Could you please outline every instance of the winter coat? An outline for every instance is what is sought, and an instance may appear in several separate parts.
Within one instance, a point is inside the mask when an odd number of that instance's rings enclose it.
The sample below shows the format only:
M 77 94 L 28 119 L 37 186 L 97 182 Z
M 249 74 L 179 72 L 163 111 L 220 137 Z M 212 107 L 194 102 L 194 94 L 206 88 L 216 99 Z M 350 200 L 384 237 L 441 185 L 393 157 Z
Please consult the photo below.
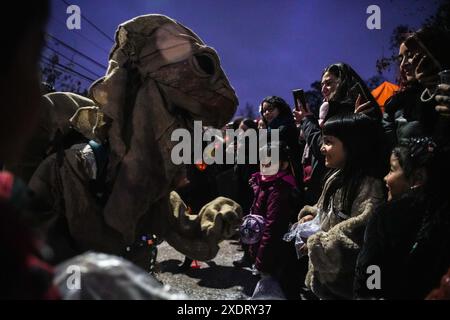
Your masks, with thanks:
M 439 281 L 450 265 L 450 219 L 448 201 L 432 201 L 431 206 L 428 200 L 418 190 L 406 193 L 400 198 L 387 203 L 379 208 L 370 220 L 366 230 L 364 244 L 359 254 L 357 263 L 354 289 L 356 298 L 413 299 L 424 299 L 431 290 L 439 285 Z M 372 265 L 378 266 L 381 273 L 380 278 L 379 288 L 367 288 L 367 278 L 373 274 L 366 270 Z M 438 210 L 432 208 L 439 202 Z
M 282 240 L 283 235 L 287 232 L 291 223 L 295 222 L 295 214 L 298 210 L 295 203 L 299 201 L 295 194 L 296 186 L 294 177 L 289 173 L 282 171 L 275 176 L 264 181 L 262 181 L 260 173 L 256 173 L 252 175 L 251 184 L 255 195 L 253 204 L 250 213 L 265 216 L 265 227 L 261 241 L 250 248 L 251 255 L 256 258 L 255 268 L 261 272 L 268 274 L 275 278 L 282 288 L 284 296 L 288 299 L 300 299 L 300 291 L 303 280 L 302 275 L 302 266 L 297 257 L 293 244 Z
M 309 259 L 309 269 L 304 283 L 321 299 L 351 299 L 353 295 L 353 286 L 354 272 L 357 256 L 362 245 L 365 227 L 369 218 L 380 204 L 384 202 L 383 186 L 380 180 L 370 177 L 366 177 L 361 184 L 350 213 L 346 215 L 342 214 L 341 193 L 343 189 L 338 189 L 332 197 L 332 208 L 324 208 L 324 196 L 338 173 L 337 171 L 327 179 L 321 196 L 317 204 L 313 207 L 307 206 L 301 210 L 299 217 L 309 214 L 315 215 L 320 214 L 321 231 L 308 238 L 307 244 Z
M 260 172 L 252 175 L 251 184 L 254 191 L 254 201 L 251 210 L 251 214 L 260 215 L 265 218 L 265 226 L 262 238 L 258 245 L 252 251 L 253 255 L 256 256 L 256 267 L 259 271 L 273 275 L 277 273 L 282 269 L 291 248 L 291 244 L 282 240 L 283 235 L 288 231 L 289 226 L 295 219 L 295 212 L 291 207 L 290 195 L 292 191 L 296 186 L 295 180 L 293 176 L 285 171 L 281 171 L 276 175 L 263 182 Z
M 423 88 L 418 84 L 414 84 L 397 93 L 390 98 L 385 104 L 385 111 L 383 115 L 382 123 L 391 148 L 395 146 L 402 139 L 420 136 L 432 136 L 436 129 L 436 123 L 438 120 L 438 115 L 434 108 L 434 102 L 424 103 L 420 99 Z

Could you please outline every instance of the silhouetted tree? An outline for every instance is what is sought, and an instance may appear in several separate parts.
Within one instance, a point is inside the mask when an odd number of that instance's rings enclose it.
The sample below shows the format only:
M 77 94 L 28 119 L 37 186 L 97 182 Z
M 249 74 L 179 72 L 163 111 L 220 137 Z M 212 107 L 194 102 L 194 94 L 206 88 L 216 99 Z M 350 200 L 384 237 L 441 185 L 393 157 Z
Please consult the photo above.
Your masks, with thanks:
M 61 66 L 65 66 L 69 69 L 74 69 L 75 65 L 72 63 L 68 63 L 63 65 L 60 61 L 59 57 L 56 53 L 47 58 L 43 58 L 41 65 L 41 80 L 46 83 L 52 87 L 57 91 L 63 91 L 76 93 L 82 95 L 87 95 L 87 88 L 82 86 L 82 82 Z
M 305 97 L 306 101 L 309 106 L 311 111 L 317 116 L 318 116 L 319 108 L 323 101 L 323 97 L 321 91 L 321 81 L 316 81 L 312 83 L 311 83 L 310 87 L 311 89 L 307 91 L 305 91 Z
M 375 75 L 367 80 L 366 83 L 370 90 L 372 90 L 376 88 L 382 83 L 387 80 L 382 76 L 380 75 Z
M 256 119 L 257 118 L 257 114 L 256 110 L 254 106 L 248 102 L 247 101 L 244 107 L 239 109 L 238 114 L 238 115 L 243 117 L 244 118 Z

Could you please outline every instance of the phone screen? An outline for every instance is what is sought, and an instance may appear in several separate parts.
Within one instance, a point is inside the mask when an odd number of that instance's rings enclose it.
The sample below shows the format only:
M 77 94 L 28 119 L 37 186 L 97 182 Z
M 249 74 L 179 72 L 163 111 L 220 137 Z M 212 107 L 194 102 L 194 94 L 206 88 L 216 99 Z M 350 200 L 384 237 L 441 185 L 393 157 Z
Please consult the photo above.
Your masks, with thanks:
M 351 89 L 351 94 L 356 102 L 356 100 L 358 96 L 359 95 L 363 101 L 361 102 L 367 102 L 368 100 L 368 99 L 362 86 L 360 83 L 356 83 Z
M 306 101 L 303 89 L 296 89 L 292 91 L 293 93 L 295 109 L 299 112 L 301 107 L 306 108 Z M 298 104 L 299 102 L 300 104 L 300 105 Z

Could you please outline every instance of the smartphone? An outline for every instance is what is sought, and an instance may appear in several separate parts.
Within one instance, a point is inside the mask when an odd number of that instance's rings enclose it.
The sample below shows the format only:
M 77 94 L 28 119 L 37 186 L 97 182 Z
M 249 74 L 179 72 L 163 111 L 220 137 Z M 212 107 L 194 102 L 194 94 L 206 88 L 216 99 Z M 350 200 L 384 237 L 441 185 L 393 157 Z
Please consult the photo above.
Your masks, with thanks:
M 296 110 L 299 111 L 301 107 L 306 108 L 306 101 L 304 91 L 303 89 L 294 89 L 292 91 L 294 99 L 294 105 Z M 298 102 L 300 102 L 300 105 L 298 105 Z
M 358 81 L 350 90 L 351 92 L 351 94 L 355 100 L 355 102 L 357 98 L 359 94 L 363 100 L 363 102 L 365 102 L 369 101 L 369 100 L 362 86 Z
M 421 59 L 425 60 L 421 63 L 425 63 L 429 65 L 426 68 L 434 69 L 433 68 L 437 71 L 442 69 L 442 67 L 440 63 L 435 57 L 428 49 L 422 41 L 416 36 L 412 36 L 405 40 L 405 44 L 410 51 L 416 52 L 420 53 L 416 63 L 420 63 Z M 426 58 L 423 57 L 426 56 Z

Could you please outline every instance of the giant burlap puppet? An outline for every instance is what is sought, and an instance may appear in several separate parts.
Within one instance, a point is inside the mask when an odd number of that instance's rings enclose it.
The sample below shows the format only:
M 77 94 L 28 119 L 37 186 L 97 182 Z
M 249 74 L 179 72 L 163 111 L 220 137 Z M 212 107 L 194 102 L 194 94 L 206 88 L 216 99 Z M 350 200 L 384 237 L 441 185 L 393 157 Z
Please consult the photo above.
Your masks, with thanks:
M 40 102 L 40 108 L 37 108 L 38 125 L 34 130 L 32 135 L 18 159 L 6 161 L 4 164 L 5 169 L 13 173 L 17 177 L 28 183 L 32 175 L 44 158 L 61 148 L 69 147 L 73 144 L 89 140 L 78 132 L 72 129 L 69 120 L 78 108 L 86 107 L 93 104 L 92 100 L 76 94 L 56 92 L 47 94 L 43 96 Z
M 222 69 L 216 51 L 205 45 L 195 33 L 168 17 L 160 15 L 147 15 L 135 18 L 120 25 L 116 34 L 116 43 L 111 52 L 106 76 L 95 82 L 90 88 L 91 106 L 82 105 L 70 120 L 74 129 L 95 142 L 74 145 L 60 155 L 54 154 L 43 161 L 31 179 L 30 186 L 39 199 L 38 206 L 47 229 L 49 243 L 55 251 L 55 263 L 89 249 L 123 256 L 147 269 L 149 260 L 149 250 L 136 248 L 133 244 L 137 243 L 142 235 L 155 234 L 184 254 L 199 260 L 208 260 L 216 255 L 220 241 L 233 235 L 241 216 L 241 207 L 231 200 L 221 197 L 204 206 L 198 215 L 190 215 L 180 197 L 173 191 L 184 176 L 183 166 L 175 166 L 170 159 L 171 148 L 177 143 L 169 140 L 175 128 L 193 128 L 193 120 L 202 120 L 204 125 L 221 127 L 230 119 L 237 107 L 237 98 Z

